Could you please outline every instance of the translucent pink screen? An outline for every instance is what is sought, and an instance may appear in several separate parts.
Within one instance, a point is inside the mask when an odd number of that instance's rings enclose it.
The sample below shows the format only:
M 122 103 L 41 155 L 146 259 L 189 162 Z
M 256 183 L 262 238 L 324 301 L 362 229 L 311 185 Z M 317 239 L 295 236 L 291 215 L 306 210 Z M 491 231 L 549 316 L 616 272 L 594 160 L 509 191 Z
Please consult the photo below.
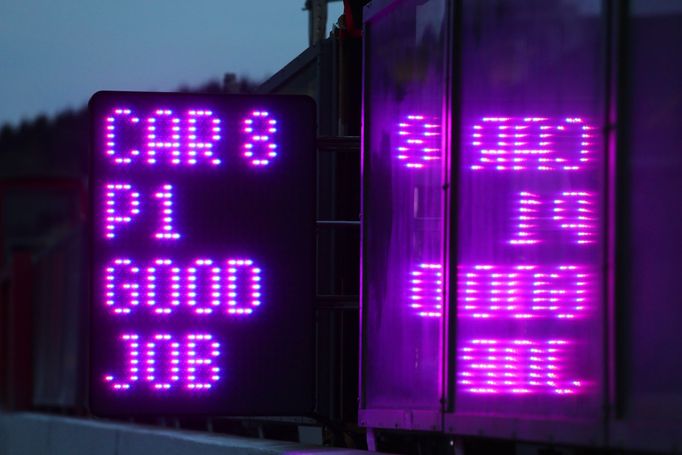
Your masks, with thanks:
M 589 332 L 600 322 L 600 301 L 602 226 L 600 139 L 597 129 L 587 119 L 573 115 L 564 117 L 537 116 L 521 117 L 483 117 L 465 127 L 462 150 L 457 277 L 456 293 L 458 326 L 457 334 L 456 379 L 461 409 L 519 412 L 519 402 L 498 400 L 502 397 L 549 395 L 558 397 L 594 395 L 598 382 L 594 374 Z M 477 402 L 474 396 L 498 397 L 497 401 Z

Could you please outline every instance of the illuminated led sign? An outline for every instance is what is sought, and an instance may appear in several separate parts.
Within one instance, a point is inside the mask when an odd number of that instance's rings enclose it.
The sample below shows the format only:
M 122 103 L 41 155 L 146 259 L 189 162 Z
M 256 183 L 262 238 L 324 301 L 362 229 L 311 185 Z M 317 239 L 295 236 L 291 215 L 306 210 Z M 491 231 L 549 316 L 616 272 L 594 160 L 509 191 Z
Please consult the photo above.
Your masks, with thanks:
M 290 96 L 250 96 L 101 92 L 91 99 L 90 112 L 93 149 L 91 183 L 92 204 L 91 408 L 99 414 L 205 414 L 302 414 L 312 410 L 315 205 L 315 109 L 309 98 Z
M 587 120 L 579 116 L 541 117 L 484 116 L 466 125 L 460 163 L 456 273 L 457 331 L 456 372 L 458 409 L 465 411 L 500 411 L 518 413 L 523 397 L 544 396 L 581 398 L 595 393 L 599 380 L 593 364 L 600 355 L 591 349 L 589 333 L 600 324 L 601 312 L 603 225 L 603 161 L 599 159 L 602 142 L 598 129 Z M 409 114 L 396 123 L 396 143 L 392 153 L 405 172 L 413 176 L 426 172 L 439 157 L 440 139 L 439 122 L 421 114 Z M 444 286 L 442 264 L 432 259 L 412 266 L 407 277 L 406 303 L 416 317 L 439 318 L 443 315 L 442 297 Z
M 604 162 L 600 158 L 601 138 L 598 130 L 588 119 L 572 116 L 481 117 L 465 126 L 461 159 L 459 225 L 457 237 L 458 263 L 456 270 L 457 332 L 456 372 L 458 410 L 520 414 L 534 411 L 522 401 L 536 396 L 555 397 L 549 412 L 564 412 L 561 404 L 573 399 L 571 414 L 579 415 L 580 403 L 597 393 L 600 378 L 593 359 L 600 359 L 600 353 L 593 350 L 591 333 L 599 329 L 602 309 L 601 299 L 603 231 L 602 203 Z

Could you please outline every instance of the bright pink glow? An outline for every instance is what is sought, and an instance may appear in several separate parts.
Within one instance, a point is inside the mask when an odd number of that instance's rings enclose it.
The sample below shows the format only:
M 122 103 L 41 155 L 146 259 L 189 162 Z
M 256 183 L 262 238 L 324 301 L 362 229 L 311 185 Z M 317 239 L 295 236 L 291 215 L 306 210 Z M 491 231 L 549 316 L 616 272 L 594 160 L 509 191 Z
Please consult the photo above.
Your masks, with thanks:
M 541 340 L 513 339 L 471 339 L 459 349 L 459 383 L 467 392 L 481 394 L 555 394 L 568 395 L 583 392 L 584 384 L 580 381 L 572 378 L 575 373 L 571 360 L 574 356 L 571 350 L 569 341 L 557 339 Z
M 398 125 L 398 135 L 397 158 L 404 162 L 405 167 L 413 169 L 420 169 L 426 167 L 431 162 L 440 160 L 441 143 L 440 126 L 438 121 L 433 119 L 428 119 L 423 115 L 408 115 Z
M 213 261 L 209 259 L 197 259 L 191 267 L 187 268 L 186 279 L 186 295 L 188 305 L 193 308 L 196 314 L 211 314 L 215 308 L 221 306 L 222 293 L 224 284 L 221 281 L 221 268 L 214 265 Z
M 139 278 L 140 268 L 132 264 L 132 260 L 125 258 L 120 258 L 112 261 L 106 268 L 105 282 L 106 294 L 105 304 L 116 314 L 129 314 L 131 310 L 140 304 L 140 289 Z
M 474 148 L 472 170 L 521 171 L 528 170 L 551 171 L 578 171 L 588 169 L 596 156 L 595 128 L 586 124 L 581 118 L 570 118 L 556 119 L 540 117 L 484 117 L 480 123 L 474 125 L 471 135 L 471 144 Z
M 143 385 L 154 391 L 164 391 L 179 387 L 189 391 L 209 390 L 220 378 L 220 368 L 214 363 L 220 355 L 220 344 L 214 340 L 212 335 L 203 333 L 191 333 L 181 337 L 168 333 L 156 333 L 146 338 L 134 333 L 127 333 L 120 336 L 125 352 L 123 373 L 119 375 L 109 374 L 104 375 L 104 381 L 110 384 L 111 389 L 117 391 L 128 391 L 135 385 Z
M 162 240 L 176 240 L 180 238 L 180 234 L 175 231 L 172 225 L 173 220 L 172 215 L 173 214 L 172 205 L 173 187 L 169 184 L 164 184 L 159 191 L 155 192 L 153 195 L 155 199 L 159 200 L 160 208 L 161 221 L 159 230 L 153 234 L 154 238 Z
M 111 183 L 106 185 L 105 203 L 106 211 L 105 237 L 109 239 L 115 238 L 117 228 L 124 226 L 132 221 L 132 219 L 140 213 L 140 195 L 130 184 L 124 183 Z
M 242 155 L 252 166 L 265 166 L 271 163 L 272 160 L 278 156 L 278 144 L 272 139 L 276 136 L 278 129 L 276 119 L 271 118 L 269 112 L 261 110 L 253 110 L 242 122 L 242 127 L 241 131 L 244 138 L 242 146 Z
M 261 305 L 262 292 L 261 273 L 261 269 L 253 266 L 253 261 L 249 259 L 232 259 L 227 261 L 228 264 L 226 277 L 227 279 L 228 313 L 238 315 L 247 315 L 252 313 L 256 307 Z
M 181 271 L 179 267 L 175 266 L 170 259 L 156 259 L 151 266 L 144 268 L 145 274 L 143 278 L 146 292 L 144 302 L 147 307 L 151 308 L 154 313 L 159 314 L 170 314 L 181 302 Z
M 161 108 L 152 110 L 151 115 L 141 119 L 131 109 L 117 108 L 106 119 L 106 154 L 114 164 L 127 165 L 134 163 L 143 163 L 147 165 L 155 165 L 161 163 L 169 164 L 173 166 L 192 166 L 202 163 L 217 166 L 222 162 L 216 157 L 213 149 L 221 137 L 221 121 L 213 116 L 213 112 L 205 109 L 190 109 L 182 116 L 176 116 L 172 110 Z M 125 133 L 123 138 L 120 133 Z
M 138 130 L 136 127 L 140 122 L 140 118 L 133 114 L 131 110 L 126 108 L 118 108 L 113 110 L 112 114 L 106 118 L 106 132 L 105 145 L 106 155 L 116 164 L 130 164 L 132 161 L 140 156 L 140 149 L 139 142 L 133 137 L 133 147 L 124 148 L 127 144 L 121 144 L 121 142 L 129 142 L 125 138 L 125 133 Z M 122 148 L 126 151 L 121 150 Z
M 545 266 L 541 265 L 479 265 L 471 267 L 460 267 L 458 280 L 459 316 L 482 319 L 497 318 L 523 319 L 544 318 L 572 319 L 584 315 L 591 309 L 589 305 L 593 301 L 595 292 L 594 277 L 585 267 L 576 265 Z
M 215 143 L 221 139 L 221 134 L 220 119 L 214 118 L 212 111 L 206 110 L 190 110 L 186 118 L 187 128 L 187 144 L 188 150 L 186 155 L 185 164 L 194 165 L 201 159 L 213 165 L 217 165 L 221 162 L 214 157 L 213 147 Z
M 517 209 L 518 215 L 516 221 L 518 221 L 517 230 L 510 241 L 511 245 L 533 245 L 540 242 L 539 235 L 539 228 L 538 224 L 540 216 L 539 212 L 542 202 L 538 195 L 530 192 L 521 192 L 517 201 Z
M 596 380 L 594 360 L 585 355 L 592 347 L 589 342 L 598 338 L 589 333 L 599 331 L 602 267 L 599 245 L 601 241 L 601 185 L 603 162 L 599 159 L 601 140 L 599 130 L 581 117 L 484 117 L 470 127 L 462 152 L 462 166 L 470 171 L 461 173 L 458 254 L 457 299 L 458 391 L 465 395 L 458 397 L 462 409 L 480 410 L 480 402 L 470 394 L 523 396 L 584 394 Z M 484 405 L 491 411 L 515 412 L 506 401 Z M 523 406 L 539 406 L 539 401 Z
M 517 221 L 516 229 L 509 244 L 520 246 L 542 244 L 552 232 L 567 232 L 575 237 L 575 243 L 582 245 L 594 243 L 598 232 L 597 217 L 595 212 L 596 198 L 593 193 L 584 191 L 577 191 L 543 194 L 521 191 L 516 201 Z
M 136 334 L 124 334 L 119 337 L 124 342 L 126 354 L 126 365 L 124 369 L 124 373 L 116 376 L 112 374 L 105 375 L 104 380 L 109 383 L 113 390 L 129 390 L 132 384 L 138 381 L 140 377 L 141 362 L 139 336 Z M 117 379 L 117 376 L 123 377 L 126 379 Z
M 170 334 L 156 334 L 148 341 L 142 344 L 143 356 L 142 362 L 143 372 L 143 377 L 153 389 L 162 390 L 170 389 L 173 383 L 179 381 L 180 377 L 180 343 L 177 343 Z
M 433 263 L 420 263 L 417 268 L 410 273 L 410 287 L 409 304 L 416 312 L 420 317 L 442 317 L 442 291 L 443 287 L 442 274 L 442 265 Z
M 206 334 L 189 334 L 187 337 L 187 345 L 186 356 L 187 360 L 186 377 L 186 388 L 193 390 L 210 389 L 214 383 L 220 380 L 220 368 L 214 365 L 213 359 L 220 355 L 220 344 L 213 340 L 213 336 Z
M 594 193 L 583 191 L 570 191 L 566 192 L 562 192 L 560 196 L 553 201 L 553 221 L 560 226 L 561 229 L 573 232 L 576 238 L 576 243 L 581 244 L 592 244 L 596 242 L 596 238 L 598 234 L 597 215 L 596 211 L 597 199 Z
M 172 111 L 168 109 L 157 109 L 154 116 L 151 116 L 146 119 L 147 139 L 148 139 L 146 157 L 147 163 L 151 164 L 155 164 L 160 155 L 169 156 L 172 164 L 180 164 L 181 160 L 181 135 L 180 118 L 174 116 Z
M 106 268 L 105 279 L 106 285 L 106 305 L 116 315 L 127 315 L 145 308 L 153 314 L 161 316 L 175 313 L 180 310 L 190 309 L 192 313 L 199 315 L 207 315 L 217 312 L 230 316 L 251 315 L 262 303 L 262 271 L 251 259 L 239 258 L 225 260 L 219 263 L 209 259 L 197 259 L 190 262 L 188 266 L 175 264 L 171 259 L 159 258 L 148 263 L 138 262 L 125 258 L 112 260 Z

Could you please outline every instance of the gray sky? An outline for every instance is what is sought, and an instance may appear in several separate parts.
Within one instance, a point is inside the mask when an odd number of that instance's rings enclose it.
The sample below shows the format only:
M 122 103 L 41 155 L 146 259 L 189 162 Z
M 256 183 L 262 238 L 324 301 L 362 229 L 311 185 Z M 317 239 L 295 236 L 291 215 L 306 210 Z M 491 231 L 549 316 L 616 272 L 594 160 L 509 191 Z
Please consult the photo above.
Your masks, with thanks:
M 68 107 L 81 107 L 92 93 L 102 89 L 119 90 L 173 90 L 181 84 L 196 85 L 213 78 L 221 80 L 226 71 L 261 79 L 275 72 L 307 47 L 307 13 L 301 10 L 304 0 L 39 0 L 0 0 L 0 125 L 9 122 L 15 125 L 22 119 L 29 119 L 43 112 L 52 115 Z M 330 5 L 329 22 L 335 22 L 342 7 L 340 3 Z

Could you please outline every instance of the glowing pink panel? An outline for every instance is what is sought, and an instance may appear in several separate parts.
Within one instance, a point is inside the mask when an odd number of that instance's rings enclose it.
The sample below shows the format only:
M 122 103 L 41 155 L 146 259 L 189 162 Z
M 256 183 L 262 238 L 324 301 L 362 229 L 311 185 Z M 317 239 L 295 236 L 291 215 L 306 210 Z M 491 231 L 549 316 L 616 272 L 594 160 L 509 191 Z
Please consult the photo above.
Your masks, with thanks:
M 106 219 L 105 230 L 105 238 L 112 239 L 116 237 L 116 231 L 119 226 L 122 227 L 132 222 L 133 218 L 140 213 L 140 194 L 134 189 L 132 185 L 125 183 L 111 183 L 106 185 L 105 202 Z
M 497 319 L 501 318 L 518 319 L 550 318 L 569 319 L 584 316 L 590 311 L 595 295 L 595 277 L 585 266 L 573 265 L 548 266 L 542 265 L 478 265 L 471 267 L 460 267 L 458 281 L 459 317 L 467 317 L 485 319 Z
M 435 263 L 420 263 L 417 268 L 410 273 L 410 286 L 409 305 L 420 317 L 442 317 L 442 294 L 443 288 L 442 265 Z
M 471 144 L 474 148 L 473 161 L 469 168 L 478 171 L 492 170 L 497 171 L 523 171 L 527 170 L 550 171 L 579 171 L 593 168 L 597 144 L 595 140 L 595 127 L 588 125 L 583 119 L 576 117 L 558 118 L 536 117 L 484 117 L 481 122 L 474 125 L 471 130 Z
M 407 115 L 398 125 L 398 143 L 396 157 L 404 163 L 405 167 L 412 169 L 420 169 L 435 161 L 440 160 L 441 142 L 439 122 L 434 119 L 430 119 L 423 115 Z
M 599 377 L 600 338 L 602 308 L 603 252 L 602 180 L 604 175 L 603 144 L 598 129 L 582 116 L 551 117 L 538 115 L 525 117 L 508 116 L 480 117 L 464 128 L 459 185 L 457 249 L 457 376 L 456 401 L 460 411 L 512 414 L 575 414 L 576 403 L 593 402 Z M 552 402 L 528 398 L 537 395 L 555 396 Z M 495 396 L 494 400 L 484 399 L 485 395 Z
M 576 372 L 573 363 L 574 354 L 571 350 L 571 341 L 556 339 L 541 340 L 535 339 L 471 339 L 459 349 L 459 375 L 458 384 L 469 393 L 482 394 L 550 394 L 569 395 L 581 392 L 585 385 L 582 380 L 576 379 Z
M 242 122 L 242 134 L 244 138 L 242 146 L 243 151 L 242 155 L 252 166 L 267 166 L 278 154 L 278 146 L 274 139 L 277 133 L 277 120 L 273 118 L 268 111 L 262 110 L 253 110 Z
M 201 333 L 191 333 L 184 336 L 179 336 L 164 332 L 159 332 L 146 337 L 133 333 L 125 333 L 119 337 L 124 346 L 124 367 L 121 373 L 117 375 L 109 373 L 105 374 L 103 379 L 113 391 L 127 391 L 135 386 L 144 387 L 152 391 L 161 392 L 180 387 L 190 391 L 208 390 L 219 380 L 221 371 L 216 362 L 220 355 L 220 345 L 211 334 Z

